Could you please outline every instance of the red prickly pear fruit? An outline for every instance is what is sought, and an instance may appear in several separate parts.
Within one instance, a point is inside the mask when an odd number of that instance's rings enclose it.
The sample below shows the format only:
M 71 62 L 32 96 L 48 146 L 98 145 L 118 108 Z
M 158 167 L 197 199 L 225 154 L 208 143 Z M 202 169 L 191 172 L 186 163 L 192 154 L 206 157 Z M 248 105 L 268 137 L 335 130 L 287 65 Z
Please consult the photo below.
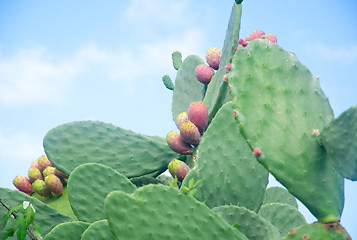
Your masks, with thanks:
M 168 167 L 169 171 L 173 178 L 177 178 L 178 181 L 182 182 L 190 170 L 189 166 L 184 162 L 177 159 L 173 159 L 169 164 Z
M 46 177 L 45 178 L 45 183 L 48 189 L 53 193 L 57 195 L 62 195 L 63 193 L 63 185 L 61 181 L 56 175 L 53 174 Z
M 250 41 L 256 39 L 262 38 L 263 35 L 264 37 L 265 33 L 262 31 L 258 30 L 254 30 L 249 36 L 245 38 L 245 41 Z
M 45 168 L 46 170 L 46 167 L 50 166 L 53 167 L 52 163 L 49 161 L 46 155 L 42 155 L 39 159 L 38 157 L 38 163 L 42 170 L 42 172 Z
M 28 172 L 28 177 L 31 183 L 33 183 L 38 179 L 43 180 L 43 176 L 41 172 L 38 168 L 34 167 L 31 167 Z
M 207 65 L 203 64 L 199 64 L 195 69 L 195 75 L 198 81 L 204 84 L 209 84 L 212 78 L 212 77 L 215 73 L 213 69 Z
M 180 130 L 180 134 L 182 137 L 183 141 L 187 143 L 195 146 L 199 144 L 201 135 L 199 130 L 195 124 L 190 121 L 188 121 L 188 122 L 182 125 L 181 126 L 179 129 Z
M 212 68 L 216 70 L 218 70 L 220 62 L 221 54 L 222 56 L 222 51 L 216 47 L 212 47 L 211 49 L 210 47 L 206 53 L 206 61 L 208 65 Z
M 277 43 L 277 39 L 275 35 L 273 34 L 267 34 L 263 36 L 262 35 L 262 39 L 266 39 L 273 43 Z
M 245 47 L 249 44 L 245 41 L 243 41 L 242 46 Z
M 243 39 L 239 39 L 238 41 L 237 39 L 237 43 L 240 45 L 245 41 Z
M 193 153 L 193 149 L 191 145 L 190 145 L 185 142 L 184 141 L 182 137 L 179 133 L 172 131 L 167 134 L 166 138 L 168 145 L 171 149 L 177 153 L 184 155 L 189 155 Z
M 232 66 L 231 63 L 227 63 L 226 67 L 225 65 L 225 70 L 228 70 L 226 71 L 230 70 Z
M 35 192 L 41 196 L 46 197 L 51 197 L 51 192 L 47 187 L 45 181 L 41 180 L 42 179 L 37 179 L 32 185 L 34 189 Z
M 27 177 L 23 176 L 16 176 L 14 180 L 13 181 L 14 186 L 19 190 L 29 195 L 32 195 L 34 192 L 34 190 L 30 181 Z
M 183 112 L 179 114 L 176 119 L 176 124 L 179 129 L 180 127 L 180 126 L 188 121 L 188 117 L 187 112 Z
M 198 129 L 201 134 L 202 135 L 206 129 L 208 122 L 209 119 L 208 110 L 204 102 L 203 101 L 200 101 L 196 102 L 192 102 L 189 106 L 187 114 L 188 116 L 188 120 L 192 122 Z

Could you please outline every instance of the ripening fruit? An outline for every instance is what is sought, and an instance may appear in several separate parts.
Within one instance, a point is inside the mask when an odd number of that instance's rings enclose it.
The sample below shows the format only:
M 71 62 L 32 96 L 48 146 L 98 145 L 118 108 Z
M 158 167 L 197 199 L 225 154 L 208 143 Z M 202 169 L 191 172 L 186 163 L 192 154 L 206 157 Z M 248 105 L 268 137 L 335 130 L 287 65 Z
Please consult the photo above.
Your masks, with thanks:
M 180 130 L 180 134 L 182 137 L 184 142 L 195 146 L 199 144 L 200 140 L 200 135 L 201 135 L 198 129 L 195 125 L 195 124 L 190 121 L 188 121 L 188 122 L 182 125 L 181 126 L 179 129 Z
M 189 106 L 187 114 L 188 116 L 188 120 L 192 122 L 198 129 L 201 135 L 203 134 L 207 127 L 209 118 L 208 111 L 208 110 L 204 102 L 203 101 L 200 101 L 196 102 L 192 102 Z
M 30 181 L 27 177 L 23 176 L 16 176 L 14 180 L 13 181 L 14 186 L 19 190 L 29 195 L 32 195 L 34 192 L 34 190 Z
M 213 69 L 209 66 L 204 64 L 199 64 L 195 69 L 195 75 L 198 81 L 204 84 L 209 84 L 212 78 L 215 73 Z
M 185 142 L 184 141 L 182 137 L 179 133 L 172 131 L 167 134 L 166 139 L 169 147 L 174 151 L 180 154 L 184 155 L 188 155 L 192 154 L 193 150 L 192 146 Z
M 189 166 L 184 162 L 177 159 L 173 159 L 169 164 L 168 167 L 169 171 L 173 178 L 177 178 L 178 181 L 182 182 L 190 170 Z
M 210 47 L 206 53 L 206 61 L 209 66 L 215 70 L 218 70 L 220 64 L 221 54 L 222 56 L 222 51 L 216 47 L 212 47 L 211 49 Z

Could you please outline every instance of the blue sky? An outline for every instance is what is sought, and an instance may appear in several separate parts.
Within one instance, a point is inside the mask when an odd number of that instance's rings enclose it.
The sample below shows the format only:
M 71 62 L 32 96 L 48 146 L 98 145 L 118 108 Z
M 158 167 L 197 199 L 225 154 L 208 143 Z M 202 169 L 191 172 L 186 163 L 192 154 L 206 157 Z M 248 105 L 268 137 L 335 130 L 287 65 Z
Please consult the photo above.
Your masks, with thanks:
M 0 2 L 0 187 L 13 188 L 12 181 L 16 175 L 26 175 L 30 163 L 43 154 L 42 139 L 50 129 L 66 122 L 88 119 L 99 120 L 144 134 L 164 136 L 176 128 L 171 118 L 171 93 L 163 85 L 160 78 L 165 74 L 176 76 L 171 64 L 171 51 L 179 49 L 185 57 L 193 53 L 203 58 L 209 47 L 222 47 L 229 15 L 233 1 L 181 1 L 163 0 L 141 1 L 91 1 L 14 1 Z M 302 63 L 309 67 L 314 76 L 320 76 L 321 86 L 329 100 L 336 116 L 357 103 L 357 16 L 357 2 L 350 0 L 326 1 L 244 0 L 241 37 L 247 36 L 254 28 L 277 35 L 279 45 L 285 49 L 294 52 Z M 346 199 L 342 222 L 353 237 L 357 238 L 357 229 L 354 218 L 357 213 L 357 183 L 346 180 Z M 309 221 L 315 220 L 302 208 Z

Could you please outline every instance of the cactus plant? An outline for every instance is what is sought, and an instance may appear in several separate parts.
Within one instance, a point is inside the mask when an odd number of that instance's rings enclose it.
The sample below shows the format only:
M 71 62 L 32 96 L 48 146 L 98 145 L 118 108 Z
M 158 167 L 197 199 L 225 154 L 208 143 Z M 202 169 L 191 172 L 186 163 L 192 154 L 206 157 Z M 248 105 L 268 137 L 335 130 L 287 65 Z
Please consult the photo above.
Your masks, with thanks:
M 33 162 L 32 166 L 41 172 L 31 169 L 31 178 L 37 192 L 47 197 L 42 203 L 36 199 L 41 197 L 35 193 L 32 198 L 22 193 L 0 189 L 0 196 L 13 205 L 16 200 L 29 199 L 41 212 L 39 221 L 43 223 L 47 239 L 75 237 L 79 239 L 253 239 L 350 239 L 348 234 L 339 223 L 344 203 L 344 177 L 355 180 L 357 163 L 356 152 L 356 107 L 351 108 L 335 120 L 328 100 L 320 88 L 318 79 L 313 77 L 308 69 L 298 61 L 294 54 L 287 52 L 278 45 L 275 35 L 256 30 L 247 38 L 239 38 L 242 1 L 236 0 L 233 4 L 222 52 L 213 47 L 205 59 L 210 65 L 210 81 L 197 82 L 195 69 L 205 63 L 199 56 L 190 55 L 182 61 L 182 54 L 176 50 L 172 55 L 172 63 L 177 72 L 174 84 L 168 74 L 163 77 L 164 85 L 172 91 L 172 117 L 180 132 L 171 131 L 165 138 L 142 135 L 99 121 L 81 121 L 67 123 L 54 128 L 43 138 L 46 155 Z M 52 168 L 62 172 L 64 180 L 69 175 L 67 188 L 66 182 L 47 187 L 59 196 L 48 196 L 40 179 L 46 166 L 51 166 L 45 173 L 47 182 L 56 177 Z M 307 224 L 305 219 L 299 211 L 296 199 L 300 200 L 318 220 L 317 224 Z M 267 188 L 269 171 L 284 187 Z M 27 186 L 23 189 L 31 195 L 33 191 L 29 179 L 22 177 Z M 173 177 L 161 174 L 168 169 Z M 55 208 L 71 217 L 66 217 Z

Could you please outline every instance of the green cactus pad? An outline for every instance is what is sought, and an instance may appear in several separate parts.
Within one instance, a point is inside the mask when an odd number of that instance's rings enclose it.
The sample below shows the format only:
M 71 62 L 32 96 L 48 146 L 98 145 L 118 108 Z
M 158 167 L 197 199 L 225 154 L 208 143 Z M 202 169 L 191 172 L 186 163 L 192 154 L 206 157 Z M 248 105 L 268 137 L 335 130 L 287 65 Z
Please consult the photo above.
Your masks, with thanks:
M 266 189 L 263 205 L 265 204 L 274 203 L 281 203 L 288 204 L 296 208 L 298 208 L 298 205 L 295 197 L 291 194 L 285 188 L 279 187 L 271 187 L 267 189 Z
M 105 219 L 104 206 L 104 201 L 106 197 L 111 191 L 118 190 L 130 193 L 134 192 L 136 188 L 126 177 L 110 167 L 101 164 L 93 163 L 86 164 L 83 164 L 75 168 L 69 177 L 68 182 L 68 197 L 73 211 L 80 221 L 92 222 Z
M 234 97 L 237 118 L 241 132 L 252 149 L 259 148 L 262 152 L 258 159 L 275 177 L 281 183 L 308 208 L 315 217 L 321 221 L 327 222 L 339 220 L 342 212 L 344 201 L 344 190 L 343 179 L 326 159 L 326 152 L 317 142 L 315 137 L 312 133 L 314 129 L 321 129 L 334 118 L 328 101 L 320 88 L 318 80 L 312 76 L 309 70 L 298 61 L 294 54 L 285 51 L 276 44 L 272 43 L 267 40 L 258 39 L 250 42 L 247 47 L 239 47 L 233 58 L 229 79 L 231 92 Z
M 222 106 L 203 136 L 198 150 L 199 152 L 196 167 L 198 171 L 198 178 L 200 182 L 197 186 L 195 197 L 199 200 L 206 203 L 210 208 L 222 205 L 236 205 L 243 206 L 253 211 L 258 211 L 263 201 L 268 180 L 268 171 L 256 160 L 249 147 L 240 133 L 239 128 L 233 116 L 233 103 L 229 102 Z M 189 183 L 187 179 L 183 184 L 185 187 Z
M 330 223 L 322 224 L 317 222 L 317 223 L 303 225 L 297 228 L 292 229 L 288 234 L 284 236 L 281 240 L 337 240 L 351 240 L 351 238 L 342 226 L 338 223 Z
M 74 222 L 70 222 L 62 223 L 53 228 L 45 237 L 44 240 L 53 240 L 66 239 L 77 240 L 81 239 L 81 236 L 83 232 L 87 229 L 90 224 L 88 223 L 83 222 L 79 221 L 72 221 Z
M 162 184 L 169 186 L 169 181 L 173 180 L 172 176 L 164 175 L 166 174 L 161 174 L 160 176 L 156 177 Z
M 55 209 L 46 205 L 39 200 L 33 197 L 31 197 L 23 193 L 16 190 L 12 190 L 4 188 L 0 188 L 0 198 L 2 202 L 11 208 L 24 201 L 28 201 L 32 204 L 36 211 L 35 216 L 34 223 L 39 225 L 42 228 L 44 235 L 48 233 L 54 227 L 59 224 L 65 222 L 69 222 L 73 220 L 71 218 L 59 212 Z M 6 208 L 0 207 L 0 234 L 3 230 L 3 217 L 7 212 Z
M 183 62 L 181 66 L 177 72 L 175 83 L 175 87 L 173 92 L 172 105 L 172 115 L 174 122 L 177 116 L 182 112 L 187 112 L 190 103 L 193 102 L 200 101 L 203 99 L 205 92 L 205 86 L 196 79 L 195 74 L 195 68 L 199 65 L 205 63 L 200 57 L 193 55 L 189 55 Z
M 67 186 L 64 186 L 63 189 L 63 194 L 59 196 L 58 195 L 54 195 L 50 198 L 43 197 L 35 193 L 32 196 L 38 199 L 47 205 L 58 210 L 60 212 L 70 217 L 74 220 L 78 220 L 78 219 L 73 212 L 68 199 L 68 190 Z
M 80 121 L 63 124 L 57 127 L 48 132 L 44 139 L 44 146 L 48 159 L 60 170 L 69 175 L 74 168 L 85 163 L 100 163 L 109 166 L 128 177 L 134 177 L 139 176 L 160 170 L 162 172 L 166 170 L 169 162 L 176 156 L 168 146 L 164 138 L 152 137 L 135 133 L 103 122 L 95 121 Z
M 108 221 L 106 220 L 101 220 L 93 223 L 84 231 L 81 237 L 81 240 L 106 240 L 115 239 L 109 228 Z
M 172 90 L 174 89 L 174 87 L 173 83 L 171 79 L 168 75 L 164 75 L 162 79 L 162 80 L 164 84 L 167 89 Z
M 338 118 L 332 121 L 329 125 L 325 127 L 321 133 L 321 139 L 324 146 L 327 152 L 327 157 L 328 159 L 340 174 L 344 177 L 357 182 L 357 106 L 355 106 L 342 113 Z
M 145 185 L 152 184 L 163 184 L 159 179 L 149 176 L 143 176 L 139 177 L 131 178 L 130 181 L 137 187 L 141 187 Z
M 222 52 L 219 69 L 213 77 L 208 87 L 204 100 L 203 100 L 207 107 L 209 114 L 211 121 L 219 109 L 224 103 L 232 100 L 231 94 L 227 94 L 228 90 L 228 82 L 223 81 L 223 77 L 226 73 L 225 67 L 227 63 L 230 63 L 233 56 L 235 52 L 234 51 L 235 46 L 237 46 L 237 41 L 239 37 L 240 25 L 242 10 L 242 6 L 240 5 L 234 4 L 231 13 L 226 34 L 223 47 Z
M 231 206 L 223 206 L 212 208 L 216 213 L 221 216 L 229 223 L 234 226 L 250 240 L 276 240 L 280 239 L 280 235 L 278 229 L 276 228 L 268 221 L 254 212 L 247 209 L 243 207 L 234 206 L 230 205 Z
M 259 211 L 258 215 L 264 218 L 273 224 L 279 231 L 281 236 L 285 236 L 290 230 L 301 225 L 306 224 L 306 221 L 303 215 L 294 207 L 292 205 L 279 203 L 271 203 L 269 204 L 263 204 Z
M 172 61 L 174 69 L 177 70 L 181 67 L 182 63 L 182 56 L 181 52 L 180 52 L 176 50 L 172 53 Z
M 192 239 L 246 239 L 242 234 L 227 223 L 204 204 L 199 202 L 191 196 L 184 194 L 176 188 L 170 187 L 163 185 L 148 185 L 136 190 L 133 194 L 129 195 L 120 191 L 115 191 L 109 194 L 105 201 L 105 210 L 111 231 L 117 239 L 153 239 L 157 240 L 166 239 L 185 240 Z

